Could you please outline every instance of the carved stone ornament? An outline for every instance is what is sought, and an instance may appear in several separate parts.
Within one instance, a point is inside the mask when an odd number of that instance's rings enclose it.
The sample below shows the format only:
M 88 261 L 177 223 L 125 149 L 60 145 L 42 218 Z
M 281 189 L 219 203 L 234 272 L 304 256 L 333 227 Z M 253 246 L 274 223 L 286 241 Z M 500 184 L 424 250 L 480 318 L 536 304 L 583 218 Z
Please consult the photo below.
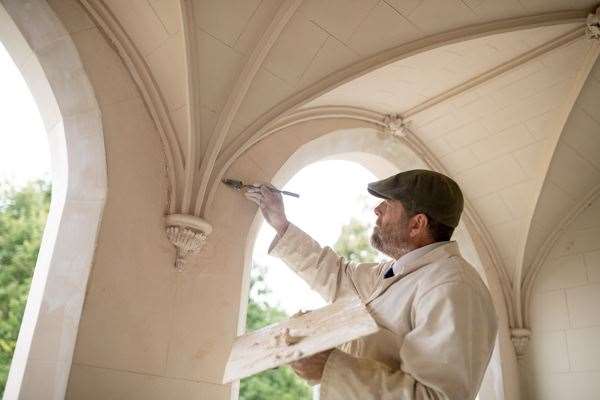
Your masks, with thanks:
M 393 115 L 389 114 L 384 117 L 383 121 L 384 125 L 384 132 L 391 135 L 399 137 L 405 137 L 408 133 L 408 124 L 398 115 Z
M 525 355 L 527 351 L 528 343 L 531 336 L 531 331 L 527 329 L 511 329 L 511 340 L 514 346 L 517 357 L 521 357 Z
M 589 39 L 600 40 L 600 6 L 594 14 L 589 14 L 587 18 L 586 27 L 586 37 Z
M 188 256 L 199 253 L 204 244 L 207 237 L 212 231 L 212 226 L 204 220 L 196 216 L 179 214 L 174 214 L 166 216 L 166 223 L 167 237 L 176 248 L 177 252 L 176 254 L 175 267 L 176 271 L 183 271 L 185 260 Z

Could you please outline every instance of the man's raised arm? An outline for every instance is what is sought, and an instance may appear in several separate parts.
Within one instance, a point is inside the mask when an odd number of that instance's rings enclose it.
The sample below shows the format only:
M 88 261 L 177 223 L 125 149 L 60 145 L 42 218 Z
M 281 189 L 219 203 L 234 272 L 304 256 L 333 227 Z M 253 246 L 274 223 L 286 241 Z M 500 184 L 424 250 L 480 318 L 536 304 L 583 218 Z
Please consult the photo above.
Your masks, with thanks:
M 354 282 L 365 282 L 374 281 L 374 276 L 371 280 L 359 275 L 374 275 L 380 272 L 377 264 L 360 264 L 360 269 L 356 264 L 348 262 L 329 247 L 323 247 L 303 231 L 287 220 L 281 194 L 271 190 L 267 184 L 255 184 L 260 188 L 251 188 L 246 191 L 245 196 L 258 205 L 266 221 L 276 230 L 277 234 L 269 249 L 269 254 L 280 258 L 328 302 L 332 302 L 338 298 L 351 294 L 366 296 L 369 289 L 364 283 L 358 287 Z

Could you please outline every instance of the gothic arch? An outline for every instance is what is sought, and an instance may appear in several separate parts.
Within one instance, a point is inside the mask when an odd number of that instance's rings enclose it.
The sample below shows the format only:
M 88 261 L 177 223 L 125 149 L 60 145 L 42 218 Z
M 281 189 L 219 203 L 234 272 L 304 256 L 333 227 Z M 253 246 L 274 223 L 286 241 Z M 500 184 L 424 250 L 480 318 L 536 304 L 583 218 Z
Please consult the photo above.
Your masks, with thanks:
M 323 94 L 351 81 L 396 61 L 448 45 L 499 33 L 519 31 L 537 27 L 557 25 L 584 21 L 588 14 L 587 10 L 575 10 L 531 15 L 524 17 L 501 19 L 444 32 L 394 46 L 389 49 L 360 60 L 346 67 L 336 71 L 306 88 L 295 93 L 261 115 L 245 129 L 227 146 L 219 147 L 218 157 L 206 167 L 211 169 L 210 175 L 215 177 L 210 179 L 206 189 L 199 193 L 197 204 L 204 202 L 203 210 L 210 208 L 219 181 L 225 170 L 248 148 L 272 132 L 274 127 L 281 126 L 291 114 L 295 114 L 298 109 Z M 501 73 L 504 68 L 509 69 L 534 57 L 538 54 L 535 50 L 521 59 L 514 60 L 496 71 L 490 71 L 489 76 L 477 77 L 485 80 Z M 539 49 L 542 53 L 559 45 L 584 35 L 584 28 L 582 27 L 544 49 Z M 427 108 L 459 93 L 475 82 L 469 82 L 456 93 L 452 90 L 439 96 L 433 102 L 424 104 Z M 260 45 L 255 51 L 261 51 Z M 230 96 L 239 96 L 237 92 Z M 252 58 L 251 62 L 258 62 Z
M 253 146 L 236 161 L 230 171 L 244 178 L 242 165 L 256 164 L 255 160 L 262 160 L 261 178 L 278 186 L 285 184 L 294 174 L 307 165 L 323 159 L 342 159 L 356 161 L 376 174 L 386 174 L 414 168 L 425 168 L 444 172 L 443 168 L 432 153 L 408 130 L 395 134 L 382 124 L 383 116 L 366 110 L 339 107 L 303 110 L 291 115 L 284 126 L 269 134 L 264 140 Z M 509 329 L 510 305 L 510 286 L 501 266 L 497 264 L 492 241 L 486 237 L 485 227 L 473 209 L 467 204 L 457 234 L 466 244 L 465 249 L 474 259 L 480 273 L 490 288 L 501 324 L 496 353 L 490 366 L 493 383 L 489 383 L 488 392 L 496 398 L 504 398 L 504 393 L 515 391 L 518 371 Z M 238 334 L 243 331 L 249 277 L 253 245 L 263 217 L 257 212 L 247 232 L 244 257 L 244 268 L 238 327 Z M 280 150 L 275 160 L 265 161 L 265 151 L 276 148 Z M 248 175 L 247 180 L 257 177 Z
M 5 392 L 3 398 L 64 398 L 88 279 L 94 253 L 98 229 L 106 197 L 106 166 L 103 131 L 100 112 L 95 96 L 70 36 L 47 3 L 27 0 L 5 0 L 0 3 L 0 38 L 22 73 L 40 110 L 48 135 L 52 172 L 52 198 L 48 217 Z
M 556 245 L 560 238 L 569 228 L 576 218 L 595 202 L 600 196 L 600 185 L 597 184 L 564 216 L 559 223 L 547 237 L 542 245 L 538 250 L 530 269 L 523 282 L 524 301 L 523 308 L 523 317 L 525 326 L 531 326 L 531 305 L 534 287 L 540 271 L 548 259 L 552 250 Z

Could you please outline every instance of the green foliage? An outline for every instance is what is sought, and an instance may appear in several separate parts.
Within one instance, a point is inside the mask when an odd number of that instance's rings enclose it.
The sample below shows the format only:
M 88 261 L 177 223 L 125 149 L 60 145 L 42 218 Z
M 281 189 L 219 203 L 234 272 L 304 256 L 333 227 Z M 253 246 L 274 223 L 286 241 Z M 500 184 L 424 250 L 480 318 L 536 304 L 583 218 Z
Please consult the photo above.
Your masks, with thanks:
M 281 367 L 276 369 L 267 371 L 242 380 L 241 379 L 239 400 L 312 400 L 312 389 L 288 367 Z M 282 310 L 267 303 L 264 297 L 270 293 L 264 282 L 264 268 L 255 267 L 251 276 L 249 300 L 247 314 L 246 327 L 247 331 L 253 331 L 289 318 L 287 314 Z
M 267 302 L 265 298 L 270 292 L 264 281 L 265 268 L 260 266 L 253 266 L 250 284 L 250 293 L 247 313 L 246 326 L 246 331 L 254 331 L 275 323 L 279 322 L 288 318 L 288 315 L 282 310 L 276 307 L 270 306 Z
M 288 367 L 281 367 L 276 369 L 264 372 L 243 380 L 240 383 L 240 391 L 239 400 L 312 400 L 312 389 Z
M 378 257 L 378 253 L 370 244 L 369 229 L 365 224 L 355 218 L 351 218 L 350 222 L 343 226 L 340 236 L 334 245 L 334 250 L 348 260 L 355 262 L 376 262 Z
M 46 220 L 50 202 L 50 184 L 43 181 L 35 181 L 18 190 L 7 184 L 0 185 L 0 391 L 3 393 L 21 322 Z

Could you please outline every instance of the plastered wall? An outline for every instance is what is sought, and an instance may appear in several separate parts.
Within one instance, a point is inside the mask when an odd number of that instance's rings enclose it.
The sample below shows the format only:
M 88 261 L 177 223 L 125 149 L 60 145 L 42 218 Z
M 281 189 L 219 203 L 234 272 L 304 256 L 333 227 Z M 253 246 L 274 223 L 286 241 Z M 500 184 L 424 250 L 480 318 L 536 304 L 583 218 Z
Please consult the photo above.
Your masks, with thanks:
M 526 359 L 527 389 L 526 393 L 531 400 L 577 399 L 582 400 L 591 400 L 598 399 L 600 395 L 600 198 L 597 197 L 586 210 L 581 213 L 566 230 L 542 267 L 537 278 L 531 311 L 532 336 L 528 355 Z
M 173 270 L 174 248 L 166 237 L 163 218 L 168 201 L 168 187 L 163 150 L 159 135 L 134 82 L 117 54 L 76 1 L 50 1 L 51 5 L 70 33 L 92 85 L 101 110 L 105 141 L 108 185 L 108 194 L 80 323 L 66 394 L 67 399 L 101 399 L 116 398 L 139 399 L 182 399 L 197 398 L 201 393 L 206 399 L 228 398 L 228 387 L 206 383 L 177 373 L 178 359 L 173 357 L 169 363 L 169 348 L 176 348 L 171 339 L 177 330 L 175 322 L 179 311 L 184 311 L 187 318 L 197 318 L 201 310 L 177 308 L 178 280 L 186 281 Z M 190 290 L 201 292 L 202 285 L 190 278 Z
M 248 267 L 246 247 L 256 207 L 228 188 L 219 186 L 204 216 L 215 227 L 201 254 L 190 259 L 184 273 L 173 270 L 174 249 L 165 236 L 164 217 L 170 199 L 164 150 L 155 125 L 131 77 L 113 47 L 75 0 L 48 0 L 69 31 L 91 83 L 102 114 L 108 174 L 108 195 L 80 324 L 67 393 L 68 399 L 180 399 L 191 398 L 228 399 L 236 390 L 219 383 L 231 340 L 243 324 L 244 282 Z M 597 325 L 591 324 L 593 308 L 585 308 L 590 302 L 598 306 L 598 292 L 589 269 L 589 250 L 580 251 L 573 262 L 573 276 L 581 278 L 581 265 L 585 266 L 585 279 L 569 286 L 574 277 L 554 279 L 554 287 L 540 284 L 534 308 L 534 337 L 532 341 L 530 390 L 539 398 L 571 398 L 573 385 L 582 391 L 582 397 L 599 392 L 593 381 L 598 378 L 595 347 L 588 342 L 599 334 Z M 295 151 L 306 142 L 333 131 L 357 126 L 342 120 L 324 120 L 319 126 L 297 125 L 283 134 L 275 134 L 260 142 L 234 162 L 226 175 L 247 181 L 270 180 Z M 176 113 L 183 108 L 182 88 L 165 73 L 166 79 L 157 79 L 175 91 L 167 93 L 170 114 L 180 135 L 187 125 L 185 115 Z M 582 230 L 574 242 L 591 246 L 598 241 L 598 230 Z M 500 342 L 500 353 L 514 357 L 507 330 Z M 570 296 L 581 289 L 584 300 L 577 304 L 587 311 L 572 311 Z M 518 386 L 504 377 L 504 398 L 517 398 L 510 390 Z M 123 7 L 131 21 L 143 21 L 142 15 Z M 163 59 L 164 53 L 154 53 L 141 44 L 143 55 Z M 586 351 L 575 352 L 569 341 L 580 340 Z M 152 41 L 146 28 L 132 36 Z M 477 175 L 476 184 L 492 182 L 487 174 Z M 177 27 L 165 28 L 172 37 L 182 38 Z M 550 261 L 571 255 L 573 248 L 569 247 L 564 254 L 554 254 Z M 499 283 L 493 283 L 492 289 L 501 301 Z M 564 303 L 552 303 L 552 296 L 564 298 Z M 322 147 L 323 156 L 336 149 Z M 203 57 L 218 64 L 220 58 Z M 281 62 L 287 64 L 291 58 L 281 57 Z M 248 117 L 234 131 L 252 119 Z M 459 157 L 463 161 L 472 161 L 471 157 Z M 254 99 L 248 96 L 248 103 L 255 105 Z M 120 0 L 109 3 L 124 6 Z M 272 60 L 267 64 L 278 70 Z M 243 109 L 236 118 L 244 118 Z M 599 220 L 597 212 L 590 220 Z M 215 85 L 223 82 L 210 79 Z M 483 265 L 492 263 L 484 258 Z M 274 81 L 277 88 L 284 86 Z

